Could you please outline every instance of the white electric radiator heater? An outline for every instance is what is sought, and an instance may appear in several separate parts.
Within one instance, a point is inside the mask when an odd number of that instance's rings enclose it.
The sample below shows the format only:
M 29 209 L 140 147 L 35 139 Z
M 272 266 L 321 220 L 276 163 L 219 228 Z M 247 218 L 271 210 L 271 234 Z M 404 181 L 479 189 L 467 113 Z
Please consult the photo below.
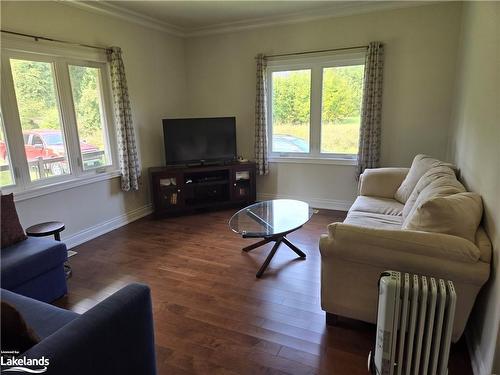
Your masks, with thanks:
M 448 363 L 456 302 L 456 294 L 452 282 L 434 278 L 393 271 L 382 272 L 379 282 L 379 291 L 376 346 L 374 352 L 369 355 L 369 369 L 373 375 L 446 375 L 448 371 Z

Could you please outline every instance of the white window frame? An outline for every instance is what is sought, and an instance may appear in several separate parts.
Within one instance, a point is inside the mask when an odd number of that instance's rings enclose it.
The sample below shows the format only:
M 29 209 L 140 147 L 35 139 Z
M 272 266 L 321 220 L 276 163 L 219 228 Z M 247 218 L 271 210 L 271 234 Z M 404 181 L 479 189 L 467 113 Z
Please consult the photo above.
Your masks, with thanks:
M 37 42 L 13 36 L 2 36 L 1 76 L 2 80 L 1 105 L 4 123 L 4 128 L 10 165 L 16 184 L 2 187 L 2 192 L 8 193 L 13 192 L 17 200 L 22 200 L 119 176 L 116 135 L 114 124 L 109 68 L 105 51 L 81 47 L 70 47 L 53 43 Z M 69 174 L 31 181 L 29 173 L 29 168 L 25 154 L 23 137 L 11 68 L 10 59 L 22 59 L 52 63 L 56 98 L 58 105 L 61 126 L 65 140 L 67 162 L 70 169 Z M 69 65 L 99 68 L 99 91 L 101 95 L 101 119 L 105 136 L 106 148 L 105 152 L 110 164 L 106 166 L 85 170 L 81 156 L 80 144 L 74 107 L 69 72 Z
M 357 165 L 357 154 L 322 153 L 320 149 L 321 144 L 322 102 L 323 69 L 326 68 L 357 65 L 365 65 L 365 50 L 357 52 L 320 54 L 315 56 L 297 57 L 288 57 L 272 58 L 268 60 L 266 73 L 267 93 L 268 152 L 270 162 L 328 164 Z M 272 80 L 272 75 L 274 72 L 298 70 L 304 69 L 311 70 L 310 118 L 310 142 L 309 153 L 281 153 L 272 151 L 272 95 L 273 91 Z

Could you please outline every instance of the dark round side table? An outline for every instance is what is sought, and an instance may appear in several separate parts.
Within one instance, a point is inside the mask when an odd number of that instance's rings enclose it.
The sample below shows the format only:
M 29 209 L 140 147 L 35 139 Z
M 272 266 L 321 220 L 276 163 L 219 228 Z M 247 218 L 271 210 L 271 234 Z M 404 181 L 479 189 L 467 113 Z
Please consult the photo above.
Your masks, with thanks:
M 54 235 L 55 240 L 60 241 L 60 232 L 65 229 L 64 223 L 56 221 L 52 221 L 50 222 L 46 222 L 34 225 L 26 229 L 26 235 L 34 237 L 42 237 L 47 236 Z
M 38 224 L 31 226 L 26 229 L 26 235 L 33 237 L 42 237 L 49 236 L 53 235 L 55 240 L 61 241 L 60 234 L 65 228 L 64 223 L 56 221 L 49 221 L 51 222 L 46 222 Z M 66 279 L 70 277 L 72 273 L 71 267 L 67 261 L 64 265 Z

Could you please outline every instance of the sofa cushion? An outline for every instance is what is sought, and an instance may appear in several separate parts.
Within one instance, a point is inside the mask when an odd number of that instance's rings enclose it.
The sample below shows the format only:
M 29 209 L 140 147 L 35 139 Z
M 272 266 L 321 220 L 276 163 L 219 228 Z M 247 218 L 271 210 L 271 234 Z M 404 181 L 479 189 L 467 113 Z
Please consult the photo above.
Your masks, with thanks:
M 50 238 L 42 238 L 28 237 L 25 241 L 19 242 L 1 250 L 1 280 L 2 288 L 11 289 L 56 267 L 61 265 L 67 258 L 67 250 L 65 244 Z
M 478 194 L 469 192 L 465 192 L 444 196 L 438 196 L 427 200 L 417 207 L 410 220 L 403 225 L 403 229 L 430 232 L 434 232 L 458 236 L 468 240 L 474 243 L 477 230 L 482 217 L 483 207 L 481 198 Z
M 402 203 L 406 203 L 412 192 L 419 180 L 430 168 L 439 166 L 443 165 L 453 167 L 451 164 L 443 162 L 426 155 L 420 154 L 415 156 L 410 169 L 405 179 L 401 185 L 398 189 L 395 194 L 395 199 Z
M 479 226 L 475 236 L 475 245 L 479 248 L 480 252 L 480 260 L 483 262 L 490 263 L 492 254 L 492 245 L 490 240 L 483 227 Z
M 419 180 L 409 197 L 404 206 L 403 213 L 402 211 L 403 221 L 408 216 L 411 210 L 414 206 L 420 194 L 427 186 L 433 182 L 438 181 L 435 186 L 436 186 L 440 183 L 443 185 L 450 185 L 449 179 L 456 180 L 455 172 L 450 167 L 442 165 L 444 166 L 439 166 L 430 168 Z M 459 191 L 465 191 L 465 187 L 464 190 Z
M 357 226 L 374 228 L 383 229 L 401 229 L 402 221 L 402 217 L 395 215 L 387 215 L 374 213 L 354 211 L 350 211 L 343 223 Z
M 1 300 L 7 302 L 12 305 L 20 312 L 27 324 L 36 334 L 42 340 L 50 335 L 79 316 L 77 313 L 59 308 L 46 303 L 35 300 L 9 291 L 1 288 Z
M 1 232 L 1 247 L 2 249 L 9 246 L 26 239 L 26 235 L 20 223 L 13 198 L 13 194 L 6 195 L 1 195 L 1 218 L 0 222 Z
M 353 205 L 351 206 L 350 211 L 366 212 L 387 215 L 402 215 L 404 205 L 394 199 L 387 198 L 383 198 L 368 196 L 358 196 Z
M 405 210 L 403 210 L 403 228 L 410 221 L 415 213 L 416 209 L 420 206 L 426 201 L 433 198 L 441 196 L 445 196 L 460 193 L 466 191 L 465 187 L 454 177 L 443 176 L 432 181 L 424 188 L 420 191 L 413 205 L 407 215 L 405 217 Z

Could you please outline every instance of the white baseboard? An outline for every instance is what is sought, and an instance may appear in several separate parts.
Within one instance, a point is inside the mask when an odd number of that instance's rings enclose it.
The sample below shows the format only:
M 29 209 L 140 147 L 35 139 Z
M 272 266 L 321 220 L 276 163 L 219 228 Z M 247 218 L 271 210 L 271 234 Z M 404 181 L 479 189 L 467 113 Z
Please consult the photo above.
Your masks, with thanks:
M 474 332 L 473 333 L 470 327 L 465 331 L 465 337 L 471 363 L 472 370 L 474 375 L 491 375 L 491 373 L 486 370 L 486 366 L 484 363 L 480 354 L 476 348 L 475 341 L 476 343 Z
M 67 237 L 63 237 L 62 240 L 66 245 L 68 249 L 69 249 L 116 229 L 141 218 L 150 214 L 153 212 L 152 205 L 149 204 L 127 212 L 118 216 L 95 225 L 71 235 Z
M 92 226 L 67 237 L 61 238 L 69 249 L 109 232 L 150 214 L 153 212 L 152 205 L 148 205 L 135 209 L 116 217 Z M 268 194 L 264 193 L 256 195 L 258 200 L 283 199 L 293 199 L 305 201 L 312 207 L 326 209 L 347 211 L 353 203 L 352 201 L 333 200 L 276 194 Z
M 261 201 L 265 200 L 278 199 L 291 199 L 300 200 L 308 203 L 312 207 L 325 209 L 346 211 L 350 208 L 354 201 L 335 200 L 331 199 L 315 198 L 299 196 L 277 194 L 259 193 L 257 195 L 257 200 Z

